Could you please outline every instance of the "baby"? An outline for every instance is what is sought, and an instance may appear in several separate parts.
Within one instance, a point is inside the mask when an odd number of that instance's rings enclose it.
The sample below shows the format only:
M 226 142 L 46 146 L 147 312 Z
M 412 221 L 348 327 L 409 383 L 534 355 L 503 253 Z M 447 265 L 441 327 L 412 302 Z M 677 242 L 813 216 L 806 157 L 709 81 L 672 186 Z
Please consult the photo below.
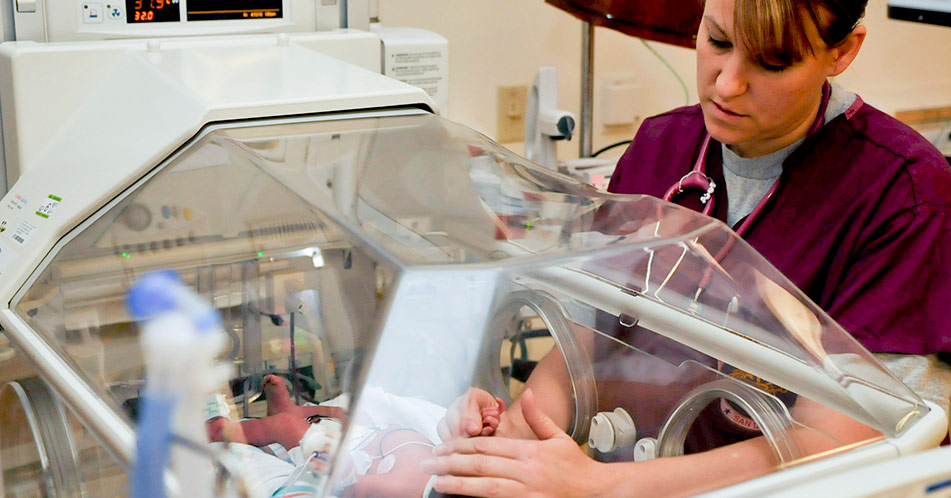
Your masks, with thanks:
M 270 375 L 264 378 L 263 390 L 267 400 L 267 416 L 260 419 L 250 419 L 236 422 L 224 417 L 216 417 L 206 422 L 206 428 L 210 442 L 222 441 L 242 443 L 261 447 L 277 442 L 288 449 L 298 446 L 301 439 L 311 425 L 310 420 L 321 417 L 333 418 L 346 423 L 346 413 L 342 408 L 334 406 L 298 406 L 293 403 L 283 379 L 275 375 Z
M 435 430 L 436 424 L 445 414 L 444 408 L 422 400 L 395 396 L 368 386 L 361 395 L 360 407 L 371 412 L 358 414 L 352 424 L 345 409 L 335 406 L 299 406 L 293 403 L 284 381 L 280 376 L 272 375 L 265 378 L 263 389 L 267 399 L 267 417 L 236 422 L 222 416 L 209 420 L 205 426 L 212 442 L 223 441 L 261 447 L 277 443 L 290 450 L 300 447 L 312 425 L 339 423 L 348 427 L 350 434 L 343 446 L 346 451 L 337 462 L 342 467 L 333 473 L 346 487 L 335 489 L 337 496 L 369 497 L 374 496 L 423 496 L 431 476 L 420 470 L 419 461 L 432 456 L 432 447 L 440 441 Z M 268 468 L 280 476 L 262 476 L 262 480 L 269 480 L 272 484 L 261 490 L 281 496 L 283 487 L 272 483 L 284 483 L 294 470 L 290 463 L 280 467 L 264 459 L 273 457 L 262 453 L 254 457 L 256 469 Z M 497 420 L 505 405 L 501 404 L 483 415 L 483 420 Z

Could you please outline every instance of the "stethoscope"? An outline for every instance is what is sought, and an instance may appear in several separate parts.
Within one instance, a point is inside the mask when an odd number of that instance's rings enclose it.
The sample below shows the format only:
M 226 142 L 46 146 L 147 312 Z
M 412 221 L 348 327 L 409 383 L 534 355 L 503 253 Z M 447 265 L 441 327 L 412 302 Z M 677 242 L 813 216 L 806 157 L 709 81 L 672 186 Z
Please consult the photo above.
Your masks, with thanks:
M 710 134 L 704 130 L 704 136 L 697 159 L 692 169 L 677 182 L 668 189 L 663 198 L 665 201 L 672 202 L 675 197 L 683 193 L 687 189 L 699 189 L 702 193 L 700 200 L 703 205 L 702 214 L 712 216 L 715 203 L 714 193 L 716 188 L 716 183 L 705 173 L 707 153 L 712 140 Z M 752 223 L 760 214 L 778 189 L 780 181 L 777 179 L 756 206 L 746 217 L 741 225 L 735 229 L 735 233 L 742 237 Z M 824 121 L 825 112 L 831 92 L 831 87 L 827 83 L 823 89 L 823 99 L 819 111 L 806 136 L 811 136 L 820 129 Z
M 711 216 L 715 206 L 714 192 L 717 186 L 713 179 L 705 174 L 707 153 L 712 139 L 709 133 L 704 132 L 704 137 L 698 157 L 692 170 L 687 173 L 675 184 L 668 189 L 663 198 L 665 201 L 672 202 L 676 196 L 683 194 L 686 189 L 698 189 L 703 192 L 700 198 L 703 208 L 701 212 L 705 215 Z M 735 231 L 737 235 L 742 236 L 768 203 L 778 188 L 779 180 L 777 179 L 756 206 L 745 218 L 743 222 Z M 821 126 L 821 120 L 817 121 Z
M 662 199 L 669 202 L 689 189 L 699 189 L 702 193 L 700 199 L 703 205 L 702 213 L 711 217 L 714 209 L 716 184 L 706 173 L 706 160 L 712 137 L 705 129 L 699 153 L 693 168 L 676 183 L 670 187 Z M 779 187 L 782 176 L 773 183 L 768 191 L 735 231 L 741 238 L 765 208 Z M 811 136 L 819 130 L 824 122 L 824 116 L 831 94 L 831 86 L 827 83 L 823 88 L 823 96 L 819 111 L 806 136 Z M 708 267 L 699 281 L 695 295 L 689 308 L 696 306 L 712 275 L 713 267 Z M 657 289 L 653 291 L 655 297 L 660 298 L 659 293 L 668 283 L 688 252 L 688 248 L 685 244 L 679 259 L 672 267 Z M 648 266 L 643 293 L 649 293 L 650 272 L 653 264 L 654 250 L 649 250 Z M 734 239 L 730 239 L 716 254 L 715 259 L 718 263 L 730 251 L 734 244 Z M 860 98 L 856 100 L 847 112 L 848 114 L 861 105 Z M 655 227 L 655 236 L 659 236 L 661 221 L 659 217 Z M 691 243 L 697 243 L 696 238 Z M 735 305 L 731 300 L 731 306 Z

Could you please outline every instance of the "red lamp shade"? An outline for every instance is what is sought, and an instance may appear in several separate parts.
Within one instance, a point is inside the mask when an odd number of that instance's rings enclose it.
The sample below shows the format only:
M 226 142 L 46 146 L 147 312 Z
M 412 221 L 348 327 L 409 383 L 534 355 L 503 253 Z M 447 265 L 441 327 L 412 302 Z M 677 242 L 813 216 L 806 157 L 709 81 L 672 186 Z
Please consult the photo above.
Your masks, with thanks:
M 696 36 L 703 10 L 703 0 L 545 0 L 550 4 L 594 25 L 610 28 L 635 37 L 691 48 L 696 48 Z

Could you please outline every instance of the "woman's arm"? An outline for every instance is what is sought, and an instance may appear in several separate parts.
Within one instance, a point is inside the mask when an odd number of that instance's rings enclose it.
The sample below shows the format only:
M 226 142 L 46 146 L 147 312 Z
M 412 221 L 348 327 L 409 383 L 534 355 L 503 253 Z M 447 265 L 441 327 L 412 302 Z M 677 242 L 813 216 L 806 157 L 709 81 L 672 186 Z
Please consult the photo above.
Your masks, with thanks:
M 559 350 L 555 347 L 547 353 L 537 365 L 526 383 L 525 389 L 531 389 L 535 394 L 536 403 L 539 409 L 553 421 L 561 430 L 566 430 L 572 418 L 573 401 L 570 386 L 570 381 L 564 359 Z M 536 435 L 526 421 L 522 412 L 521 397 L 501 414 L 499 426 L 494 435 L 511 438 L 522 439 L 536 439 Z
M 778 467 L 775 456 L 765 438 L 760 437 L 701 453 L 678 457 L 661 458 L 639 463 L 599 463 L 589 458 L 554 421 L 544 415 L 536 405 L 534 393 L 528 390 L 521 400 L 522 418 L 538 440 L 498 438 L 477 438 L 455 439 L 436 448 L 436 457 L 422 463 L 423 470 L 440 476 L 435 483 L 435 489 L 443 493 L 476 496 L 524 496 L 536 493 L 554 496 L 631 496 L 686 495 L 723 487 L 769 473 Z M 847 445 L 882 437 L 878 432 L 823 406 L 800 398 L 793 410 L 794 418 L 803 425 L 792 430 L 804 455 L 815 455 Z

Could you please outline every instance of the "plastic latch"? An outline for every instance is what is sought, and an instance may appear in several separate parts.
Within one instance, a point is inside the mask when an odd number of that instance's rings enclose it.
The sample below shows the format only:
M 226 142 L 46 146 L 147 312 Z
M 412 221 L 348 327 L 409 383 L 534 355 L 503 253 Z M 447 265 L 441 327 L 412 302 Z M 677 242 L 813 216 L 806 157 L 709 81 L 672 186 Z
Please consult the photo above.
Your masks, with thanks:
M 16 7 L 18 13 L 35 13 L 37 10 L 37 4 L 36 0 L 16 0 Z
M 619 448 L 632 447 L 636 440 L 636 427 L 630 414 L 620 407 L 611 412 L 600 412 L 591 419 L 589 434 L 589 445 L 601 452 L 605 453 L 614 451 Z
M 656 458 L 657 442 L 655 438 L 645 437 L 640 440 L 634 445 L 633 456 L 635 462 L 640 462 Z

